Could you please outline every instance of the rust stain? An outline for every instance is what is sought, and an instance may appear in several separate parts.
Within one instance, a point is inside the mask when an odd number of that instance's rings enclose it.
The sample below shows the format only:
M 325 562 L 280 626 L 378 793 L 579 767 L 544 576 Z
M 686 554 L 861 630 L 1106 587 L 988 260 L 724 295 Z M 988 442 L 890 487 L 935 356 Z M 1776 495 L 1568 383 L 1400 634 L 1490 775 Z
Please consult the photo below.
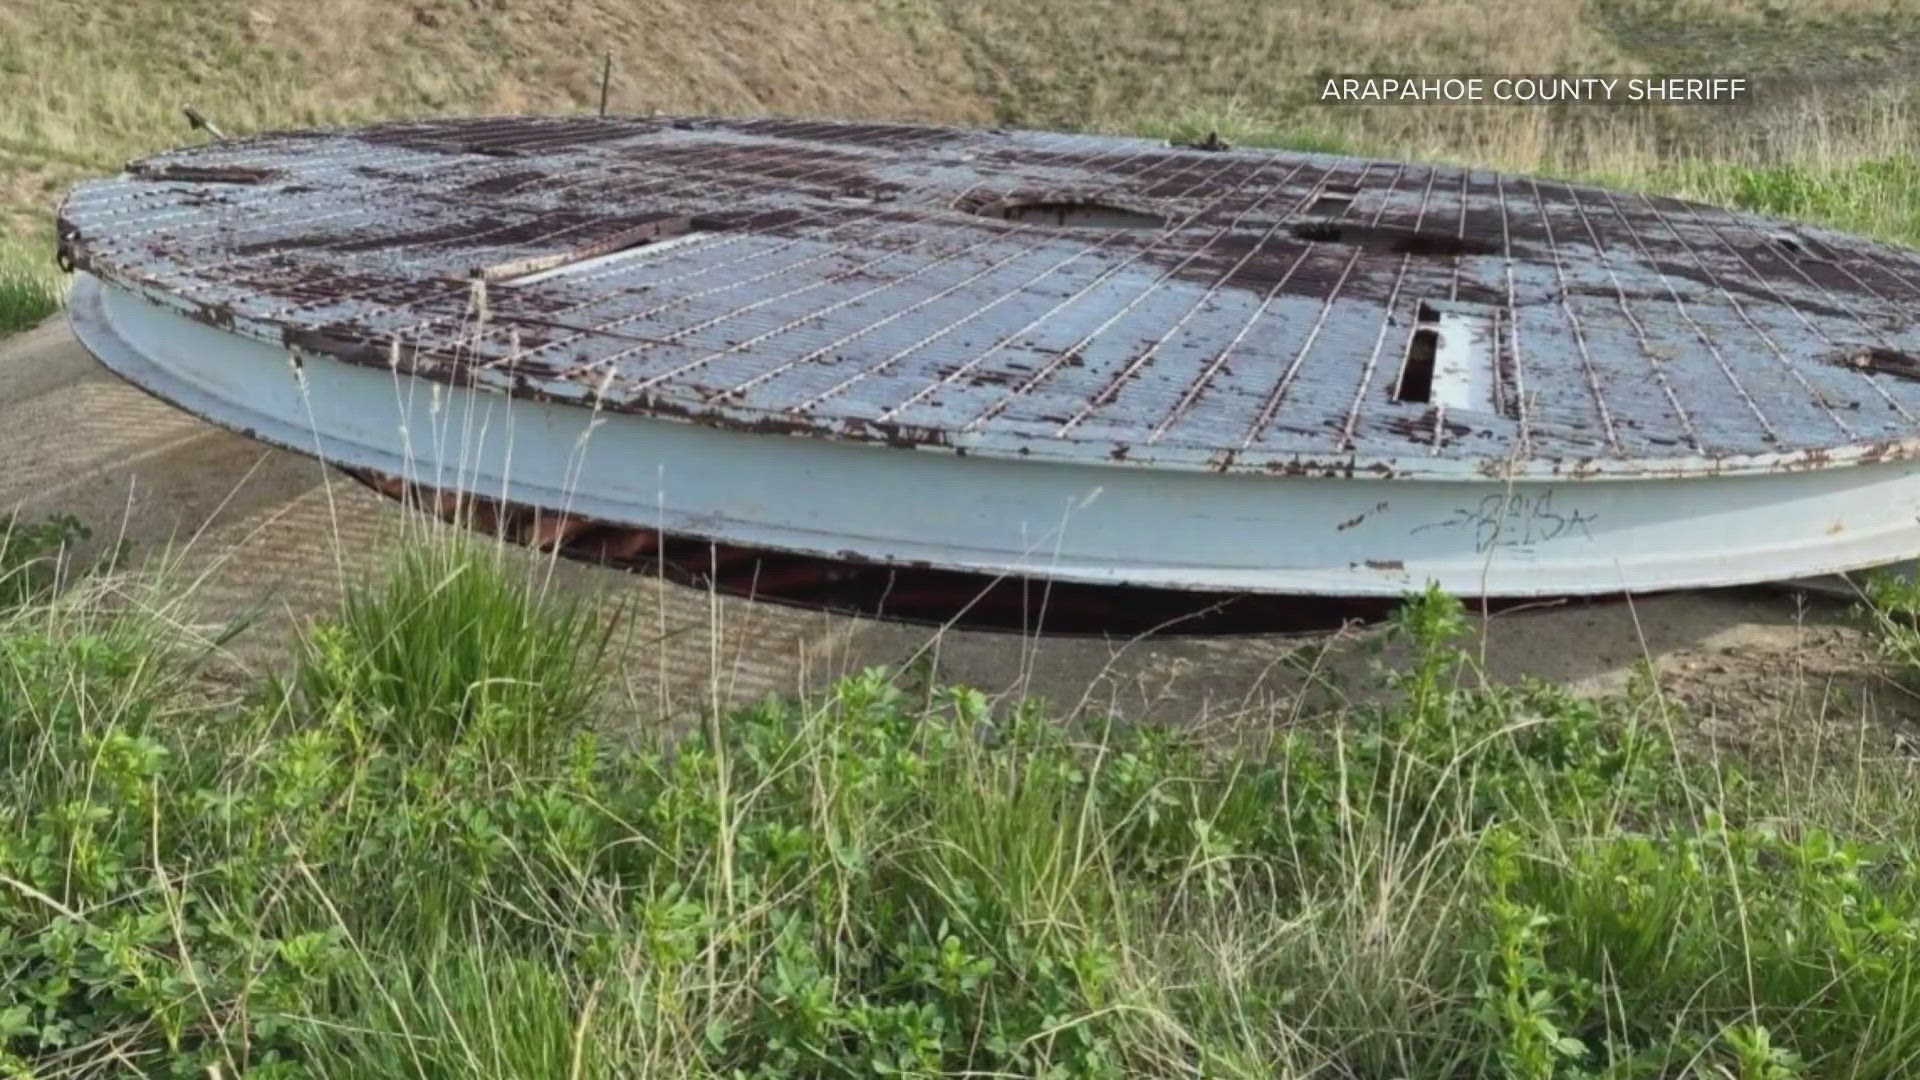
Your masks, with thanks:
M 424 121 L 206 143 L 129 164 L 126 176 L 81 184 L 58 213 L 60 263 L 174 304 L 212 327 L 273 333 L 290 346 L 384 367 L 398 343 L 411 373 L 452 383 L 753 432 L 1134 466 L 1163 464 L 1269 476 L 1400 479 L 1458 458 L 1457 475 L 1710 474 L 1755 466 L 1778 472 L 1912 456 L 1920 400 L 1920 257 L 1912 251 L 1675 200 L 1450 167 L 1230 147 L 1214 139 L 1188 148 L 1081 136 L 780 119 L 511 117 Z M 1433 300 L 1477 305 L 1496 314 L 1482 354 L 1496 403 L 1489 411 L 1412 409 L 1391 399 L 1412 304 Z M 570 264 L 691 231 L 715 236 L 576 274 Z M 534 283 L 471 292 L 473 275 L 492 285 L 543 270 L 561 271 Z
M 1369 509 L 1358 514 L 1353 517 L 1342 522 L 1337 526 L 1336 531 L 1344 531 L 1362 524 L 1370 515 L 1386 511 L 1389 505 L 1388 501 L 1381 501 Z

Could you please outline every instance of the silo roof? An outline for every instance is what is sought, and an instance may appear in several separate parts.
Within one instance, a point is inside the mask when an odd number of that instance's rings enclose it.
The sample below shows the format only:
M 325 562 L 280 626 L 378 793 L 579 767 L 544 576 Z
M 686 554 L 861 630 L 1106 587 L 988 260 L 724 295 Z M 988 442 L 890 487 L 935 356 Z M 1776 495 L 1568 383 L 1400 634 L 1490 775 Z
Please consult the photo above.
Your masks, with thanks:
M 75 190 L 61 209 L 62 254 L 95 275 L 236 332 L 506 393 L 733 428 L 1011 456 L 1242 472 L 1455 476 L 1474 473 L 1679 475 L 1806 467 L 1905 454 L 1920 414 L 1920 257 L 1903 248 L 1664 197 L 1468 168 L 1130 138 L 785 119 L 512 117 L 271 134 L 166 152 Z

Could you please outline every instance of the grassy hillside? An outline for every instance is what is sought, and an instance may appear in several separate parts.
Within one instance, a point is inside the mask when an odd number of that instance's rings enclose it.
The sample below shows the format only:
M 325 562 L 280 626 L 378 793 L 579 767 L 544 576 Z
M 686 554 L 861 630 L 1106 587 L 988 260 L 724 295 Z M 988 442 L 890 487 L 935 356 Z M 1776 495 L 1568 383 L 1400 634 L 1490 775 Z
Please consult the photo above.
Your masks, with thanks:
M 189 101 L 232 131 L 402 114 L 584 109 L 594 101 L 603 52 L 616 58 L 616 108 L 874 116 L 1130 130 L 1220 119 L 1243 128 L 1334 136 L 1355 144 L 1518 165 L 1583 166 L 1670 151 L 1680 135 L 1691 155 L 1882 151 L 1913 135 L 1909 76 L 1920 67 L 1920 4 L 1913 0 L 1311 0 L 1284 4 L 1239 0 L 684 0 L 339 0 L 132 0 L 114 5 L 67 0 L 0 0 L 0 236 L 35 232 L 66 182 L 189 137 L 178 110 Z M 1735 71 L 1778 77 L 1762 116 L 1708 108 L 1682 111 L 1323 107 L 1313 102 L 1317 76 L 1336 71 L 1634 72 Z
M 1676 179 L 1663 170 L 1678 160 L 1840 166 L 1911 150 L 1920 131 L 1920 4 L 1908 0 L 1496 0 L 1250 3 L 1245 0 L 1132 0 L 1037 4 L 1015 0 L 921 1 L 964 44 L 1003 122 L 1029 126 L 1197 132 L 1216 129 L 1247 142 L 1288 142 L 1609 178 L 1668 187 Z M 1436 106 L 1324 105 L 1316 101 L 1322 78 L 1333 73 L 1416 73 L 1745 74 L 1760 86 L 1754 100 L 1742 106 Z

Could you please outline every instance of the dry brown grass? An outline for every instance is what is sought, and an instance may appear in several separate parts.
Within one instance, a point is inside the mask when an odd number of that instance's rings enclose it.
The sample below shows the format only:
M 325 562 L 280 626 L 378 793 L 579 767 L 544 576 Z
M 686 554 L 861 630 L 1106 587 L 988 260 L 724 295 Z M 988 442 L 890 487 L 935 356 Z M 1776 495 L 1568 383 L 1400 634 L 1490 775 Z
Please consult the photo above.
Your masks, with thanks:
M 916 25 L 866 0 L 649 0 L 645 3 L 559 0 L 133 0 L 0 0 L 0 235 L 40 227 L 60 190 L 78 175 L 112 169 L 130 157 L 190 138 L 179 108 L 190 101 L 230 131 L 442 112 L 576 111 L 596 100 L 603 54 L 614 54 L 613 107 L 622 110 L 759 112 L 981 120 L 989 116 L 959 49 L 940 42 L 938 26 Z
M 871 116 L 1116 130 L 1214 128 L 1253 139 L 1302 132 L 1328 143 L 1513 167 L 1639 176 L 1680 154 L 1743 160 L 1849 160 L 1913 146 L 1916 129 L 1909 74 L 1920 69 L 1920 0 L 1113 0 L 645 0 L 328 0 L 0 0 L 0 240 L 40 233 L 61 190 L 76 177 L 112 169 L 130 157 L 190 138 L 178 109 L 190 101 L 233 131 L 400 115 L 582 110 L 595 100 L 602 54 L 615 54 L 614 104 L 619 110 Z M 1758 110 L 1713 108 L 1329 107 L 1314 102 L 1319 76 L 1333 72 L 1664 72 L 1707 70 L 1796 75 Z
M 1906 90 L 1893 70 L 1920 68 L 1920 2 L 1905 0 L 1395 0 L 1253 3 L 1248 0 L 1140 0 L 1039 4 L 1024 0 L 920 1 L 943 16 L 985 74 L 1003 121 L 1041 126 L 1125 127 L 1231 104 L 1258 126 L 1339 132 L 1357 142 L 1522 164 L 1542 163 L 1550 130 L 1607 129 L 1603 143 L 1648 144 L 1661 132 L 1685 131 L 1690 139 L 1723 128 L 1717 109 L 1642 111 L 1591 107 L 1576 115 L 1524 108 L 1328 108 L 1315 101 L 1321 78 L 1331 73 L 1690 73 L 1713 71 L 1789 79 L 1766 96 L 1792 107 L 1822 86 L 1831 89 L 1820 109 L 1848 113 Z
M 1106 125 L 1199 103 L 1235 100 L 1272 119 L 1309 102 L 1320 76 L 1334 72 L 1470 71 L 1543 72 L 1569 68 L 1619 69 L 1626 61 L 1583 13 L 1590 0 L 1440 0 L 1418 4 L 1316 0 L 1284 4 L 1226 0 L 1115 0 L 1037 5 L 1016 0 L 975 0 L 939 5 L 987 71 L 1006 120 L 1045 124 Z

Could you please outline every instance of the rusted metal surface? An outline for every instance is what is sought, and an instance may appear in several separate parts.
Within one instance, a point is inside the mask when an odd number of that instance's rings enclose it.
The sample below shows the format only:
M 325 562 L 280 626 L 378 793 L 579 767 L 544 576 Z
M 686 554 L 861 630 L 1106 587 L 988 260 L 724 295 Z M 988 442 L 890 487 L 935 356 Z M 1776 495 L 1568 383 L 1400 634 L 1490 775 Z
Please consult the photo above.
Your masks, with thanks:
M 1427 584 L 1482 597 L 1587 595 L 1768 581 L 1882 565 L 1920 552 L 1919 257 L 1896 247 L 1669 200 L 1496 173 L 1360 159 L 1068 135 L 823 122 L 571 118 L 423 122 L 233 140 L 163 155 L 75 190 L 61 209 L 61 257 L 80 269 L 68 317 L 86 346 L 125 378 L 201 417 L 328 461 L 543 512 L 532 542 L 573 550 L 599 536 L 636 559 L 648 530 L 733 551 L 785 552 L 795 589 L 825 560 L 1098 587 L 1384 597 Z
M 1884 564 L 1920 551 L 1920 471 L 1900 460 L 1731 476 L 1476 480 L 1198 473 L 1123 465 L 900 451 L 831 440 L 790 438 L 524 399 L 345 362 L 332 353 L 272 344 L 225 331 L 82 273 L 70 294 L 69 318 L 81 341 L 113 371 L 171 403 L 252 437 L 333 462 L 520 505 L 749 549 L 1022 579 L 1197 591 L 1392 597 L 1430 581 L 1468 596 L 1535 596 L 1612 593 L 1772 580 Z M 1430 382 L 1451 377 L 1437 348 Z
M 439 121 L 227 141 L 164 154 L 74 191 L 61 209 L 62 256 L 99 278 L 229 331 L 457 385 L 738 429 L 1008 456 L 1216 471 L 1403 478 L 1677 476 L 1812 468 L 1909 456 L 1920 414 L 1920 260 L 1908 250 L 1669 199 L 1475 170 L 1328 156 L 1084 136 L 803 121 L 568 117 Z M 1465 373 L 1424 400 L 1400 398 L 1425 312 L 1485 331 L 1481 346 L 1446 353 Z

